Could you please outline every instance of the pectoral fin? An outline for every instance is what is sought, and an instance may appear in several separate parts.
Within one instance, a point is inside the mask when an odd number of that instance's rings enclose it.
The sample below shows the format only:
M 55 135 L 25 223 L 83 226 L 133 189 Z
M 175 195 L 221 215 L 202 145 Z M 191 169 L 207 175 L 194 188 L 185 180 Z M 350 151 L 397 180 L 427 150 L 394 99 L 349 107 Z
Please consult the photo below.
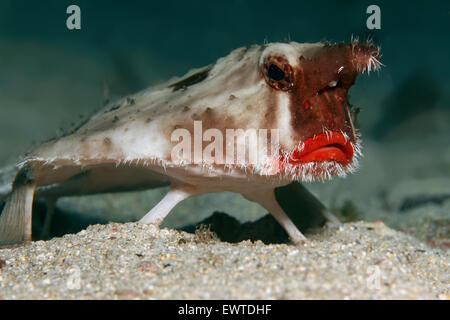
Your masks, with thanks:
M 12 191 L 6 202 L 5 206 L 0 216 L 0 245 L 10 245 L 32 240 L 31 239 L 32 213 L 33 198 L 36 185 L 34 182 L 27 179 L 25 172 L 18 174 L 14 183 Z
M 299 231 L 297 227 L 287 215 L 280 206 L 276 199 L 274 189 L 261 189 L 263 190 L 258 190 L 244 194 L 242 195 L 246 198 L 251 201 L 257 202 L 270 212 L 272 215 L 285 230 L 287 233 L 291 241 L 295 244 L 305 243 L 306 239 L 305 236 Z

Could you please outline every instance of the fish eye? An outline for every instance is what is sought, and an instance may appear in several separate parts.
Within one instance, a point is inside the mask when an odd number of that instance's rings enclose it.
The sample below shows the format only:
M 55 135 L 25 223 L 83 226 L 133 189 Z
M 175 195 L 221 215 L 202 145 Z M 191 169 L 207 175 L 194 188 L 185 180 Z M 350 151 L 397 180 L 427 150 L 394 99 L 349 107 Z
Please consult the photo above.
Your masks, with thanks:
M 274 64 L 271 64 L 268 69 L 267 76 L 273 80 L 278 81 L 284 79 L 285 75 L 283 71 L 279 67 Z
M 285 58 L 279 57 L 267 57 L 264 61 L 262 68 L 262 72 L 264 76 L 267 83 L 273 88 L 278 90 L 287 91 L 291 90 L 293 87 L 293 73 L 292 68 Z

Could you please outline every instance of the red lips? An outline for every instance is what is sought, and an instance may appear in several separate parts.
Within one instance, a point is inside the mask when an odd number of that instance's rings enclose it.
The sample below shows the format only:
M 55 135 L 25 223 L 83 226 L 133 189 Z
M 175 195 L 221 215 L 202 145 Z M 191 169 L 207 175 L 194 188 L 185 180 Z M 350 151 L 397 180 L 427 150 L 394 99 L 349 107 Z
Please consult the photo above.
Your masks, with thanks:
M 334 161 L 338 162 L 344 165 L 348 164 L 351 160 L 353 156 L 353 147 L 349 140 L 345 138 L 343 134 L 339 132 L 329 132 L 317 135 L 304 141 L 303 148 L 294 150 L 289 157 L 288 162 L 293 165 L 309 162 Z

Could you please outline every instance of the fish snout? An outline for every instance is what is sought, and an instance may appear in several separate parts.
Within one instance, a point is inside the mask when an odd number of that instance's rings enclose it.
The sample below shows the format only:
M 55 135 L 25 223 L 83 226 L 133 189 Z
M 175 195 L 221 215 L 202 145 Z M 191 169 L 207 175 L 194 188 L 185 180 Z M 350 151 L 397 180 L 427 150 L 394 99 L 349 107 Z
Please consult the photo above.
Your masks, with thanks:
M 355 68 L 357 72 L 362 73 L 366 71 L 369 73 L 372 71 L 377 70 L 382 66 L 381 62 L 379 61 L 380 57 L 380 49 L 376 47 L 373 43 L 368 42 L 365 44 L 361 44 L 357 41 L 353 41 L 350 45 L 352 52 L 352 61 Z

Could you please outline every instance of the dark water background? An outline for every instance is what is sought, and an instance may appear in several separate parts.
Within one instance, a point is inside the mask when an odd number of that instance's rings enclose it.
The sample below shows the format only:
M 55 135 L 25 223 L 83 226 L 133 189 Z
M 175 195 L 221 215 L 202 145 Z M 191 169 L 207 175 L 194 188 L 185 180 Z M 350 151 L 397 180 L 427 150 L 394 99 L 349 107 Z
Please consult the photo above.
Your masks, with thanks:
M 352 92 L 356 103 L 362 108 L 362 132 L 380 138 L 393 126 L 414 115 L 435 108 L 449 108 L 450 4 L 446 1 L 282 1 L 140 1 L 114 1 L 94 0 L 84 1 L 46 0 L 42 1 L 0 0 L 0 46 L 8 47 L 0 55 L 0 92 L 1 140 L 7 137 L 20 142 L 19 146 L 15 144 L 13 150 L 18 152 L 31 136 L 36 140 L 51 137 L 57 128 L 72 122 L 75 113 L 88 113 L 97 107 L 101 97 L 101 87 L 104 80 L 108 83 L 112 95 L 120 96 L 140 90 L 157 81 L 165 80 L 174 75 L 181 75 L 190 69 L 211 63 L 235 48 L 250 44 L 289 39 L 299 42 L 315 42 L 325 38 L 331 41 L 348 41 L 352 35 L 365 39 L 370 36 L 382 49 L 382 62 L 385 66 L 379 73 L 360 80 Z M 82 15 L 82 30 L 70 31 L 65 26 L 67 8 L 71 3 L 80 6 Z M 381 9 L 381 30 L 368 30 L 366 26 L 366 7 L 376 3 Z M 50 77 L 59 77 L 58 87 L 40 87 Z M 67 91 L 66 103 L 55 98 L 57 89 Z M 33 106 L 37 99 L 46 106 L 39 112 L 39 103 Z M 88 69 L 96 66 L 100 71 L 93 75 Z M 19 108 L 21 119 L 16 118 Z M 30 107 L 36 108 L 27 114 Z

